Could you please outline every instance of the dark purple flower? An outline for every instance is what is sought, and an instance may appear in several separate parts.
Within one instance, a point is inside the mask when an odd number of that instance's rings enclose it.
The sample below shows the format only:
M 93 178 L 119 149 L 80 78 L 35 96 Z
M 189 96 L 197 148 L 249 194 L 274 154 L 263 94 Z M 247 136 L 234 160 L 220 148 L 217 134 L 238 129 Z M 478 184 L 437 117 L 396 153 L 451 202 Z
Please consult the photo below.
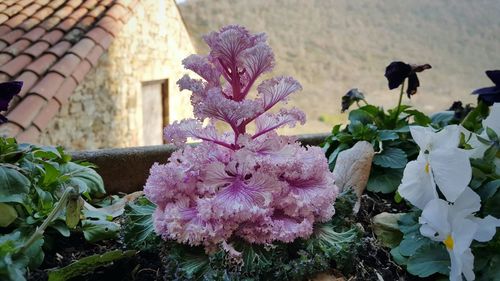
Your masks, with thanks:
M 478 99 L 481 100 L 487 104 L 491 106 L 494 103 L 500 102 L 500 70 L 490 70 L 485 72 L 489 79 L 496 85 L 492 87 L 487 87 L 478 89 L 472 92 L 472 94 L 474 94 L 478 95 Z
M 354 88 L 350 90 L 342 97 L 341 108 L 342 106 L 341 112 L 345 112 L 354 102 L 358 103 L 360 101 L 365 99 L 364 94 L 357 89 L 358 88 Z
M 23 83 L 22 81 L 12 81 L 10 82 L 0 83 L 0 111 L 6 111 L 10 102 L 15 95 L 19 93 L 22 87 Z M 0 124 L 7 122 L 7 118 L 1 114 L 0 115 Z
M 421 72 L 432 67 L 428 64 L 420 65 L 412 65 L 399 61 L 395 61 L 386 67 L 385 76 L 388 80 L 389 84 L 388 85 L 390 90 L 394 89 L 398 87 L 403 83 L 406 78 L 408 78 L 408 84 L 406 92 L 409 98 L 417 92 L 417 89 L 420 85 L 419 80 L 416 74 L 417 72 Z

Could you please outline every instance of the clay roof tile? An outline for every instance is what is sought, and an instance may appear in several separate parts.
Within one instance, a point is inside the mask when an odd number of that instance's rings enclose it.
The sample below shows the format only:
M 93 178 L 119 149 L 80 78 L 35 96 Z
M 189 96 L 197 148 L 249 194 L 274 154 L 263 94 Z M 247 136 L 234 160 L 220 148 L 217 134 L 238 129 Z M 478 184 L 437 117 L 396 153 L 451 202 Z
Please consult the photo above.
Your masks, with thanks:
M 38 57 L 46 50 L 47 50 L 50 45 L 47 42 L 43 41 L 39 41 L 37 42 L 24 51 L 24 53 L 28 54 L 36 58 L 37 57 Z
M 46 100 L 50 100 L 56 93 L 58 89 L 64 81 L 64 77 L 58 73 L 54 72 L 49 72 L 48 74 L 44 76 L 44 78 L 37 83 L 29 92 L 31 94 L 36 94 L 46 99 Z
M 60 105 L 55 99 L 51 99 L 48 103 L 39 113 L 35 118 L 32 123 L 41 131 L 42 131 L 47 127 L 51 120 L 59 111 Z
M 5 73 L 11 76 L 12 77 L 14 76 L 22 70 L 26 66 L 33 60 L 30 56 L 22 54 L 14 58 L 7 63 L 3 65 L 0 67 L 0 71 Z
M 32 121 L 41 109 L 47 102 L 41 97 L 36 95 L 27 95 L 10 113 L 6 114 L 9 121 L 15 123 L 25 129 L 29 127 Z

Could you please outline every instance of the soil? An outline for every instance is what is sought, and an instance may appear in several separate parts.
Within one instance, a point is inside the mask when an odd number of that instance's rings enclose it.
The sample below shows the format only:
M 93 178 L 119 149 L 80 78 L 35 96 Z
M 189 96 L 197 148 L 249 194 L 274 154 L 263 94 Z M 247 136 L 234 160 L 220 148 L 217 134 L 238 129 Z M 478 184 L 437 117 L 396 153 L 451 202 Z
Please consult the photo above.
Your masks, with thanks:
M 395 204 L 392 199 L 370 193 L 362 196 L 361 201 L 361 206 L 356 219 L 359 224 L 364 228 L 365 234 L 355 260 L 355 275 L 345 278 L 349 281 L 378 281 L 382 280 L 389 281 L 426 281 L 433 280 L 432 278 L 422 279 L 410 275 L 391 259 L 390 249 L 379 244 L 372 229 L 371 220 L 374 216 L 382 212 L 389 212 L 394 213 L 407 211 L 407 207 L 403 204 Z M 47 270 L 65 266 L 83 257 L 95 254 L 101 254 L 112 250 L 125 248 L 119 241 L 104 241 L 94 244 L 90 244 L 84 240 L 83 236 L 73 235 L 68 238 L 61 237 L 56 243 L 48 243 L 54 245 L 51 250 L 47 250 L 43 264 L 36 270 L 30 273 L 28 280 L 47 280 Z M 159 253 L 138 252 L 133 258 L 118 261 L 106 267 L 102 267 L 84 276 L 73 279 L 73 281 L 128 280 L 140 281 L 163 280 L 162 274 L 164 270 Z

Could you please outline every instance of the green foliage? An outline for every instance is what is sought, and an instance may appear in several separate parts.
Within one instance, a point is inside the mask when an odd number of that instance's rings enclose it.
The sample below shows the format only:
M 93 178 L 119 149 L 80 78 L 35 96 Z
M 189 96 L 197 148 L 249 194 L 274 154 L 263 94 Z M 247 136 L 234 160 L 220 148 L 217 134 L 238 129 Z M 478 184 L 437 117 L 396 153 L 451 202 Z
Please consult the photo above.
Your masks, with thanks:
M 81 220 L 83 200 L 79 195 L 84 195 L 87 200 L 105 193 L 102 179 L 88 164 L 71 162 L 71 157 L 64 152 L 62 148 L 44 147 L 23 144 L 18 145 L 14 138 L 0 138 L 0 202 L 0 233 L 11 233 L 0 236 L 1 243 L 0 258 L 0 280 L 23 280 L 27 266 L 39 265 L 43 260 L 43 253 L 41 249 L 43 242 L 43 233 L 47 226 L 55 230 L 63 236 L 69 236 L 72 231 L 83 231 L 88 241 L 95 241 L 116 236 L 118 225 L 100 218 L 86 219 Z M 100 231 L 110 234 L 106 236 L 94 234 Z
M 140 197 L 135 201 L 130 203 L 125 206 L 125 210 L 123 216 L 123 220 L 121 233 L 124 243 L 128 248 L 133 249 L 150 251 L 158 248 L 161 241 L 154 231 L 154 226 L 152 218 L 156 206 L 145 197 Z
M 339 153 L 344 150 L 351 148 L 357 141 L 369 141 L 377 152 L 373 160 L 372 172 L 366 189 L 373 192 L 390 193 L 395 191 L 401 180 L 402 176 L 402 169 L 406 166 L 407 162 L 416 159 L 418 146 L 411 139 L 408 126 L 413 124 L 425 126 L 431 124 L 431 119 L 423 113 L 405 105 L 401 105 L 399 110 L 395 109 L 384 111 L 382 108 L 371 105 L 366 105 L 349 112 L 349 118 L 350 124 L 341 130 L 340 124 L 334 127 L 331 134 L 325 141 L 323 145 L 330 167 L 333 171 Z
M 133 256 L 136 252 L 132 250 L 127 251 L 115 250 L 102 254 L 97 254 L 83 258 L 65 267 L 49 271 L 48 276 L 48 281 L 65 281 L 75 277 L 83 275 L 90 272 L 99 267 L 103 266 L 108 265 L 115 261 Z

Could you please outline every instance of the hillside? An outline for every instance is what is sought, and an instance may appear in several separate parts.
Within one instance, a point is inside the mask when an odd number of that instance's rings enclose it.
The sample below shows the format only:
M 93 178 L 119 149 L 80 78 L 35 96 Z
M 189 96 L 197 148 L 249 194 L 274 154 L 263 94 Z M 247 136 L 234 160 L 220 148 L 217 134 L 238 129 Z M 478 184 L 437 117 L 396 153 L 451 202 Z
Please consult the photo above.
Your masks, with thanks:
M 267 32 L 271 46 L 276 54 L 277 66 L 273 74 L 292 75 L 302 83 L 304 90 L 291 99 L 290 104 L 303 108 L 308 116 L 307 125 L 286 133 L 328 132 L 331 125 L 319 121 L 320 116 L 327 116 L 329 120 L 344 120 L 346 115 L 340 115 L 340 97 L 351 88 L 357 87 L 365 93 L 369 101 L 389 107 L 397 102 L 398 91 L 388 91 L 383 73 L 386 65 L 394 59 L 412 63 L 430 63 L 434 69 L 420 74 L 421 86 L 417 95 L 410 101 L 404 101 L 428 113 L 447 108 L 454 100 L 475 101 L 469 94 L 473 89 L 491 84 L 484 74 L 484 70 L 500 67 L 500 2 L 496 0 L 421 0 L 417 1 L 401 0 L 361 0 L 357 1 L 343 0 L 317 0 L 313 1 L 293 0 L 216 0 L 189 0 L 179 3 L 180 10 L 199 53 L 206 53 L 207 49 L 201 40 L 201 36 L 224 25 L 236 23 L 246 26 L 253 32 Z

